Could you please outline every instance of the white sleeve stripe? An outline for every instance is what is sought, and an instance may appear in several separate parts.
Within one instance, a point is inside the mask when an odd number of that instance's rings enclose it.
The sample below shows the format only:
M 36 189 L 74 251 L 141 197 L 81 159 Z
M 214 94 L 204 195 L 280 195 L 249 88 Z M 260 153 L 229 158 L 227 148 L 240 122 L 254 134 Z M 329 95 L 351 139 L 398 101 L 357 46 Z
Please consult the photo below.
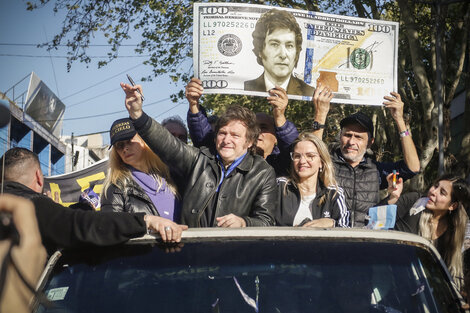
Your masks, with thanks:
M 338 191 L 339 197 L 337 198 L 337 202 L 340 209 L 340 219 L 338 223 L 340 227 L 348 227 L 349 214 L 350 214 L 349 210 L 348 210 L 345 202 L 344 193 L 342 188 L 337 188 L 337 193 Z
M 327 188 L 331 190 L 336 190 L 339 195 L 336 201 L 340 210 L 340 218 L 338 222 L 338 226 L 343 227 L 349 227 L 350 212 L 348 210 L 345 202 L 344 191 L 341 187 L 337 186 L 328 186 Z

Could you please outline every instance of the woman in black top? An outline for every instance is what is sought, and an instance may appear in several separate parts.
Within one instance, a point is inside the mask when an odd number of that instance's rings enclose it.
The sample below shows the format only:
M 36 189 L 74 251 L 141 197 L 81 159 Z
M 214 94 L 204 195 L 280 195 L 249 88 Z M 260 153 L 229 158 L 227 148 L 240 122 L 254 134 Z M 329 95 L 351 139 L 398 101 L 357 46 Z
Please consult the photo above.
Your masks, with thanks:
M 278 187 L 279 209 L 276 215 L 276 221 L 279 226 L 327 227 L 347 227 L 349 223 L 349 212 L 346 207 L 343 190 L 337 186 L 334 174 L 334 170 L 330 156 L 327 148 L 320 138 L 308 132 L 302 132 L 292 145 L 291 160 L 291 176 L 278 178 Z
M 395 189 L 391 186 L 389 175 L 389 188 L 390 196 L 387 203 L 397 205 L 397 217 L 395 228 L 397 230 L 418 234 L 432 241 L 443 258 L 455 282 L 460 287 L 463 274 L 462 250 L 468 217 L 466 212 L 470 207 L 470 185 L 464 180 L 456 176 L 450 174 L 446 174 L 437 179 L 434 184 L 430 187 L 425 198 L 416 192 L 407 193 L 400 196 L 403 187 L 401 179 L 399 180 Z

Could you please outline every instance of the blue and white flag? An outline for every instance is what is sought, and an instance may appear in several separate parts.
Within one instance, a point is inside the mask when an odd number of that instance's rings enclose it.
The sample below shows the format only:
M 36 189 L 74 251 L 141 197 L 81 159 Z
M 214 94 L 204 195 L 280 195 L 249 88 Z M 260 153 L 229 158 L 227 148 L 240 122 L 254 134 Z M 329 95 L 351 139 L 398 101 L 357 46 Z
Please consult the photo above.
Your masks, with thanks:
M 391 229 L 395 227 L 397 207 L 396 205 L 381 205 L 383 206 L 371 207 L 369 210 L 369 222 L 366 228 L 373 229 Z

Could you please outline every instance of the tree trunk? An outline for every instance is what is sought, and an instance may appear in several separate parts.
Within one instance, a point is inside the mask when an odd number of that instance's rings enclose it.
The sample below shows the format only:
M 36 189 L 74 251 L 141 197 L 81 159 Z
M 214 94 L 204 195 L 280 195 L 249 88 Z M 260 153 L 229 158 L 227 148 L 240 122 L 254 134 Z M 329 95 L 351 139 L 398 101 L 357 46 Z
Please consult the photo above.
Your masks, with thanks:
M 460 152 L 457 156 L 458 163 L 456 165 L 453 170 L 454 173 L 464 173 L 465 177 L 470 180 L 470 72 L 470 67 L 469 63 L 470 57 L 470 36 L 468 26 L 470 22 L 470 8 L 469 8 L 466 15 L 467 33 L 466 57 L 467 61 L 465 72 L 465 100 L 464 123 L 464 135 L 461 144 L 461 148 Z
M 414 78 L 418 88 L 421 101 L 422 108 L 421 112 L 422 116 L 422 126 L 421 131 L 425 133 L 420 136 L 420 142 L 414 142 L 419 147 L 421 147 L 420 160 L 421 169 L 424 170 L 432 158 L 437 145 L 437 132 L 438 128 L 437 119 L 437 109 L 434 104 L 433 97 L 433 91 L 431 87 L 430 80 L 426 72 L 426 67 L 423 61 L 424 59 L 421 50 L 420 45 L 418 28 L 412 15 L 415 9 L 414 3 L 406 0 L 398 0 L 398 4 L 400 9 L 401 19 L 404 25 L 405 30 L 412 62 L 412 66 L 415 74 Z M 413 190 L 422 190 L 425 188 L 424 171 L 414 177 L 412 181 L 411 186 Z

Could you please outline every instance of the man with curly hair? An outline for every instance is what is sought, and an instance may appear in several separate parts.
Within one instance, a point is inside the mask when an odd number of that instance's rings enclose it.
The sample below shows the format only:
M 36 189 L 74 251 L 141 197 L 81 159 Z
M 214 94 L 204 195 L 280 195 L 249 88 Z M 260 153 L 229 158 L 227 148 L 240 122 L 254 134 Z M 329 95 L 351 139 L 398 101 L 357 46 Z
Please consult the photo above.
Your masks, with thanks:
M 190 227 L 228 227 L 273 226 L 275 222 L 274 218 L 277 207 L 277 193 L 274 169 L 260 156 L 255 153 L 260 130 L 257 124 L 255 113 L 244 107 L 237 105 L 230 106 L 224 113 L 220 115 L 216 125 L 214 143 L 213 147 L 205 147 L 197 148 L 183 143 L 170 134 L 164 127 L 146 114 L 142 108 L 142 101 L 138 91 L 143 92 L 140 85 L 132 86 L 128 84 L 120 83 L 126 95 L 125 104 L 135 128 L 153 152 L 159 156 L 163 162 L 176 171 L 175 180 L 177 185 L 186 186 L 180 191 L 183 201 L 180 219 Z
M 245 90 L 265 92 L 279 86 L 283 88 L 291 95 L 296 95 L 313 96 L 314 88 L 292 74 L 293 70 L 297 65 L 302 46 L 302 35 L 300 27 L 292 13 L 282 10 L 272 9 L 262 15 L 258 21 L 252 34 L 254 47 L 253 51 L 257 58 L 257 62 L 264 67 L 264 73 L 259 77 L 253 80 L 245 81 L 244 86 Z

